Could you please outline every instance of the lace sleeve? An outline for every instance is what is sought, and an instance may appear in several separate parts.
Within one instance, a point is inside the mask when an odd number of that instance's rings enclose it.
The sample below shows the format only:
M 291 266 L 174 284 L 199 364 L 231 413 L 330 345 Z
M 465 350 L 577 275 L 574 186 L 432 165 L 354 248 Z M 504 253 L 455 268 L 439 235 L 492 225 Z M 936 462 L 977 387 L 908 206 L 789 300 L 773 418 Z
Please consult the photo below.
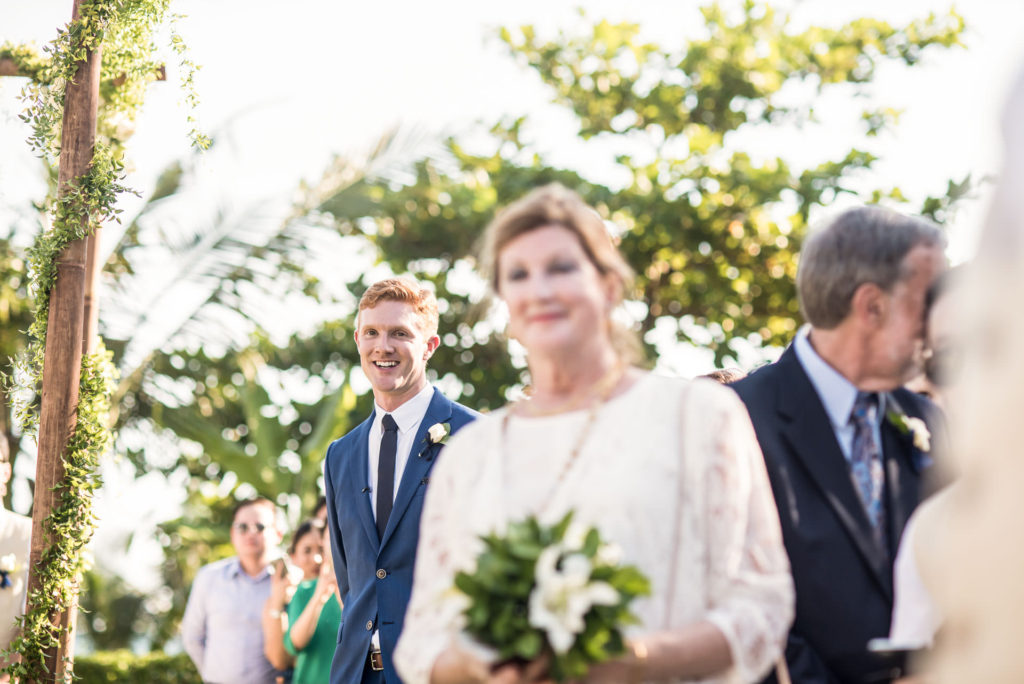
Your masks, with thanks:
M 759 681 L 782 652 L 794 612 L 794 590 L 775 505 L 762 456 L 746 408 L 732 392 L 715 386 L 715 400 L 706 403 L 712 407 L 713 414 L 708 421 L 710 454 L 705 472 L 709 610 L 707 619 L 722 631 L 729 644 L 733 659 L 732 678 L 739 681 Z
M 428 684 L 435 660 L 448 646 L 464 624 L 463 611 L 466 606 L 464 597 L 454 589 L 454 575 L 465 565 L 468 551 L 475 547 L 475 536 L 464 523 L 469 492 L 464 484 L 473 480 L 478 465 L 482 435 L 480 420 L 455 434 L 432 471 L 431 482 L 423 507 L 411 599 L 406 613 L 403 630 L 396 647 L 394 661 L 402 680 L 407 684 Z

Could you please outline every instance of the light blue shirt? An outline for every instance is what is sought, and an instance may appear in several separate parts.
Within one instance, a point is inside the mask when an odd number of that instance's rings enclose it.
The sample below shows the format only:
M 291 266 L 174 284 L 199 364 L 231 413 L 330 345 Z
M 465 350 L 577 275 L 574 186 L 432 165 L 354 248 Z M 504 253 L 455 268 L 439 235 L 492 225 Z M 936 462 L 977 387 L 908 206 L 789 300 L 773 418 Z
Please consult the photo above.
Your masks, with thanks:
M 798 333 L 794 342 L 794 350 L 798 360 L 808 376 L 824 407 L 837 441 L 844 456 L 849 463 L 851 457 L 854 427 L 849 419 L 859 390 L 847 379 L 817 354 L 809 340 L 810 326 L 804 326 Z M 881 443 L 880 420 L 885 414 L 885 393 L 879 393 L 879 402 L 877 408 L 870 409 L 869 416 L 876 445 L 882 454 Z
M 271 589 L 271 570 L 269 565 L 258 577 L 251 577 L 243 570 L 236 556 L 201 567 L 194 580 L 181 625 L 183 646 L 199 671 L 203 681 L 218 684 L 273 684 L 278 673 L 265 657 L 263 648 L 262 611 Z

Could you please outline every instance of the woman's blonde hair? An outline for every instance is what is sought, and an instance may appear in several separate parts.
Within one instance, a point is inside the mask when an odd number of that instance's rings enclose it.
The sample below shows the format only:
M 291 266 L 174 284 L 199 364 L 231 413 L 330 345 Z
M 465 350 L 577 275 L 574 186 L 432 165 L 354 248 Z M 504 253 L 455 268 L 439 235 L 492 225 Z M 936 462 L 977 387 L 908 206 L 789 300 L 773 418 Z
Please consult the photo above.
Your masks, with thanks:
M 565 228 L 575 235 L 589 260 L 601 275 L 610 277 L 618 284 L 615 305 L 619 305 L 633 286 L 634 273 L 614 244 L 601 216 L 575 192 L 556 182 L 535 189 L 499 212 L 485 230 L 480 251 L 480 267 L 495 294 L 500 296 L 498 256 L 504 247 L 521 235 L 544 227 L 555 226 Z M 630 363 L 637 361 L 641 355 L 639 338 L 634 331 L 609 319 L 610 338 L 615 349 L 623 360 Z

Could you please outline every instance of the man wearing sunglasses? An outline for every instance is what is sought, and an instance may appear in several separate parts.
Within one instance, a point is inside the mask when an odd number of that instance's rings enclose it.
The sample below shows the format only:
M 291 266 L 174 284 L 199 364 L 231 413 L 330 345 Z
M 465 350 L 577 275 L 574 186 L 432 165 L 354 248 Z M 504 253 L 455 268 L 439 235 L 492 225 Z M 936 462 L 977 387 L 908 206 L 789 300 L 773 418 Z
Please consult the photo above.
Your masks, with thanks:
M 264 656 L 261 612 L 271 589 L 271 557 L 281 540 L 275 504 L 264 497 L 241 501 L 235 508 L 230 539 L 237 555 L 207 565 L 200 569 L 193 583 L 181 626 L 183 645 L 205 682 L 221 684 L 273 684 L 278 673 Z

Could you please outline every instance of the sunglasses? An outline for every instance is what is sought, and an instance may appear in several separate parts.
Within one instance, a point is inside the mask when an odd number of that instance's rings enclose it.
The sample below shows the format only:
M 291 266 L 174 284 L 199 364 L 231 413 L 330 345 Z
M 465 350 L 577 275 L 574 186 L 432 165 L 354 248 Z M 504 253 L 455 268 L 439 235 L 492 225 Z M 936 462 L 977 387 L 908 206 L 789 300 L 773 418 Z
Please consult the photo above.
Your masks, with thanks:
M 258 533 L 264 532 L 268 527 L 261 523 L 248 524 L 250 523 L 241 522 L 239 523 L 234 523 L 232 526 L 236 531 L 243 535 L 247 534 L 251 530 Z

